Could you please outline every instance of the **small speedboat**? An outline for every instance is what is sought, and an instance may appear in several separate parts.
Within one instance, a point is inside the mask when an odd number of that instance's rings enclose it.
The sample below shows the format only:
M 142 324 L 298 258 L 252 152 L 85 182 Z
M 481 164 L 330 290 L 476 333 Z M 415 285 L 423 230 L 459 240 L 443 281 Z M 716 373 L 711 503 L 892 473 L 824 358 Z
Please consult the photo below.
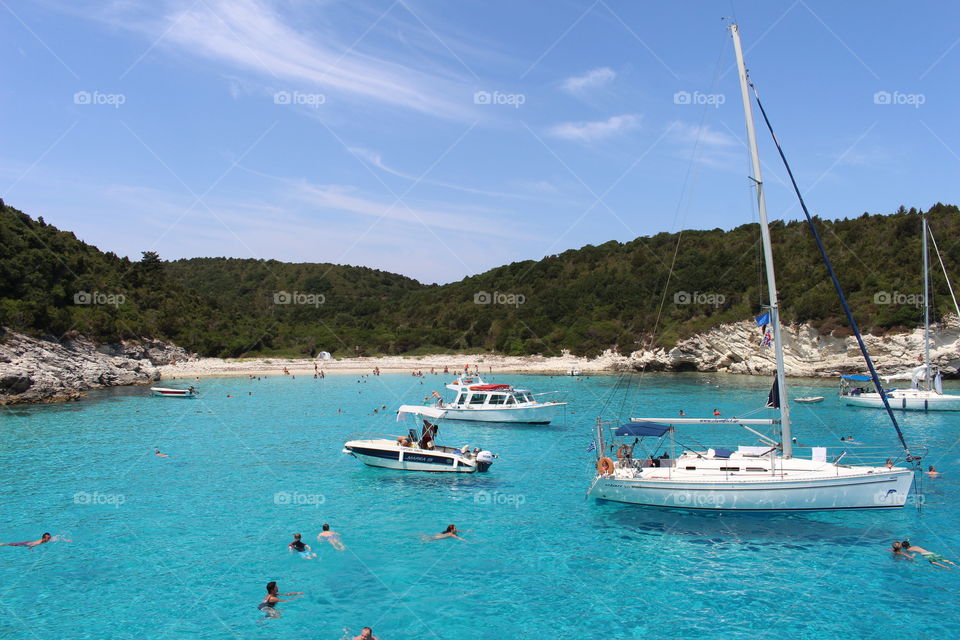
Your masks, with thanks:
M 466 445 L 459 448 L 438 445 L 435 441 L 439 428 L 437 423 L 445 417 L 446 411 L 432 407 L 405 405 L 398 410 L 398 421 L 409 418 L 415 421 L 416 426 L 422 420 L 422 429 L 411 427 L 405 435 L 372 439 L 352 440 L 344 444 L 343 452 L 354 457 L 369 466 L 401 470 L 458 473 L 486 472 L 497 456 L 488 451 Z
M 794 399 L 795 402 L 800 403 L 818 403 L 824 401 L 824 396 L 810 396 L 806 397 L 799 397 Z
M 192 386 L 187 389 L 178 389 L 158 387 L 153 387 L 150 389 L 155 395 L 165 397 L 192 398 L 199 395 L 199 391 Z

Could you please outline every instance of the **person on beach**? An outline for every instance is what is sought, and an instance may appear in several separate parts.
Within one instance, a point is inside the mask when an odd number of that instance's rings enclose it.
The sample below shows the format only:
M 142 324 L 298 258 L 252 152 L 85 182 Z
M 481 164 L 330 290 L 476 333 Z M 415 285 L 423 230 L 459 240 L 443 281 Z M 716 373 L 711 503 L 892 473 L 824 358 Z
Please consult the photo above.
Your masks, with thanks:
M 317 554 L 312 552 L 311 547 L 302 542 L 301 535 L 300 533 L 294 533 L 294 539 L 288 546 L 288 550 L 292 552 L 294 551 L 298 552 L 303 559 L 313 559 L 317 557 Z
M 341 540 L 340 534 L 331 530 L 329 524 L 323 524 L 321 533 L 317 537 L 318 541 L 328 541 L 336 550 L 341 551 L 345 550 L 345 546 Z
M 909 540 L 905 540 L 901 543 L 901 547 L 904 552 L 908 552 L 918 554 L 930 563 L 947 569 L 952 568 L 946 565 L 959 566 L 958 565 L 938 554 L 930 551 L 918 546 L 911 545 Z
M 261 603 L 257 607 L 259 611 L 264 612 L 266 618 L 278 618 L 282 615 L 275 607 L 278 602 L 290 601 L 305 594 L 298 592 L 280 593 L 276 582 L 272 581 L 266 584 L 267 595 Z M 287 596 L 294 596 L 293 598 L 283 599 L 279 598 L 280 595 Z
M 361 629 L 360 634 L 354 637 L 353 640 L 378 640 L 373 634 L 371 627 L 365 627 Z
M 455 524 L 449 524 L 445 531 L 432 537 L 431 540 L 438 540 L 448 538 L 455 538 L 459 540 L 466 541 L 458 535 L 461 532 L 457 529 Z
M 163 453 L 158 449 L 160 448 L 155 447 L 155 456 L 158 457 L 167 458 L 170 456 L 167 454 Z
M 49 533 L 43 533 L 41 537 L 37 540 L 11 543 L 0 543 L 0 546 L 22 546 L 31 549 L 39 545 L 55 541 L 63 541 L 72 542 L 72 540 L 67 539 L 59 535 L 53 536 Z

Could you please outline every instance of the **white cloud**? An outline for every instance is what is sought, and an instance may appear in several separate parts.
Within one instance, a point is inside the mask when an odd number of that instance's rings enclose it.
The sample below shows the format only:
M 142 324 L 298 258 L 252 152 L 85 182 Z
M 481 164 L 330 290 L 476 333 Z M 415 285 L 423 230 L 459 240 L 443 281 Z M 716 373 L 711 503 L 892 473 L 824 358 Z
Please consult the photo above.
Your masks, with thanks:
M 637 128 L 640 122 L 640 117 L 631 113 L 611 117 L 605 121 L 575 122 L 562 123 L 553 127 L 549 130 L 550 135 L 564 139 L 585 142 L 591 142 L 610 137 L 610 136 Z
M 574 76 L 566 79 L 561 83 L 561 88 L 566 91 L 573 94 L 579 94 L 584 92 L 601 88 L 614 80 L 617 73 L 608 67 L 601 67 L 592 70 L 581 76 Z
M 193 4 L 184 10 L 173 10 L 161 20 L 123 18 L 123 26 L 148 32 L 162 46 L 176 45 L 180 52 L 221 61 L 268 80 L 273 90 L 318 89 L 324 93 L 329 105 L 336 97 L 344 100 L 374 102 L 449 118 L 465 118 L 471 109 L 469 86 L 462 77 L 435 60 L 427 64 L 419 57 L 414 64 L 360 50 L 363 42 L 354 47 L 340 41 L 342 31 L 332 18 L 326 26 L 308 32 L 286 17 L 282 5 L 274 6 L 266 0 L 209 0 Z
M 670 126 L 672 133 L 674 139 L 681 142 L 690 143 L 695 143 L 707 147 L 730 147 L 735 146 L 739 143 L 731 136 L 723 132 L 714 130 L 707 125 L 694 125 L 678 121 L 674 121 Z

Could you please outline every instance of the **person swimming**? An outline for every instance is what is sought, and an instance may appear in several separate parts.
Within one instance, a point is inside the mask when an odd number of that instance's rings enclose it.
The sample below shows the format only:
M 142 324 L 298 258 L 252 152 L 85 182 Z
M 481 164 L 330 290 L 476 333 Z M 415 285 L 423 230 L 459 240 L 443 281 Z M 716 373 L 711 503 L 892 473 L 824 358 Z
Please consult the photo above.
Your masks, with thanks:
M 278 618 L 282 615 L 275 607 L 278 602 L 290 601 L 302 596 L 304 592 L 298 592 L 280 593 L 276 582 L 272 581 L 266 584 L 267 595 L 262 602 L 258 604 L 258 610 L 265 613 L 265 618 Z M 287 596 L 294 596 L 293 598 L 283 599 L 279 598 L 280 595 Z
M 323 541 L 325 540 L 331 544 L 336 550 L 341 551 L 345 550 L 345 546 L 341 540 L 340 534 L 331 530 L 329 524 L 323 524 L 321 533 L 317 537 L 318 541 Z
M 937 471 L 933 465 L 929 465 L 928 469 L 925 473 L 931 478 L 935 478 L 940 477 L 941 473 Z
M 63 541 L 72 542 L 72 540 L 63 537 L 59 535 L 53 536 L 49 533 L 43 533 L 41 537 L 37 540 L 11 543 L 0 543 L 0 546 L 22 546 L 31 549 L 39 545 L 54 541 Z
M 288 550 L 292 552 L 295 551 L 299 553 L 302 558 L 307 559 L 313 559 L 317 557 L 316 553 L 312 553 L 311 547 L 302 542 L 301 535 L 300 533 L 294 533 L 294 539 L 288 546 Z
M 466 541 L 458 535 L 461 532 L 457 529 L 455 524 L 449 524 L 445 531 L 432 537 L 431 540 L 438 540 L 446 538 L 455 538 L 464 541 Z
M 167 458 L 170 456 L 167 454 L 163 453 L 158 449 L 160 448 L 155 447 L 155 456 L 160 457 Z
M 918 546 L 912 545 L 909 540 L 905 540 L 900 543 L 904 552 L 910 552 L 918 554 L 930 563 L 948 569 L 952 568 L 946 565 L 948 564 L 957 567 L 958 565 L 939 554 L 930 551 Z
M 353 640 L 377 640 L 376 636 L 373 635 L 372 628 L 368 627 L 361 628 L 360 634 L 354 637 Z

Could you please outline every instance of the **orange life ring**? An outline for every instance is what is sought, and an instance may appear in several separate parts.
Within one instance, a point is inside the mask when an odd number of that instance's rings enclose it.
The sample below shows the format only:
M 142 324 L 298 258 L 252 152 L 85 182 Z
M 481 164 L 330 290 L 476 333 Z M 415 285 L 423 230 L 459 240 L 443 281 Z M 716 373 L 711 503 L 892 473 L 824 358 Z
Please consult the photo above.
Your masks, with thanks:
M 613 473 L 615 468 L 613 460 L 608 457 L 604 457 L 597 461 L 597 468 L 599 473 L 604 475 L 608 475 Z
M 619 446 L 616 452 L 616 456 L 618 460 L 622 461 L 628 458 L 632 452 L 631 447 L 625 444 Z

